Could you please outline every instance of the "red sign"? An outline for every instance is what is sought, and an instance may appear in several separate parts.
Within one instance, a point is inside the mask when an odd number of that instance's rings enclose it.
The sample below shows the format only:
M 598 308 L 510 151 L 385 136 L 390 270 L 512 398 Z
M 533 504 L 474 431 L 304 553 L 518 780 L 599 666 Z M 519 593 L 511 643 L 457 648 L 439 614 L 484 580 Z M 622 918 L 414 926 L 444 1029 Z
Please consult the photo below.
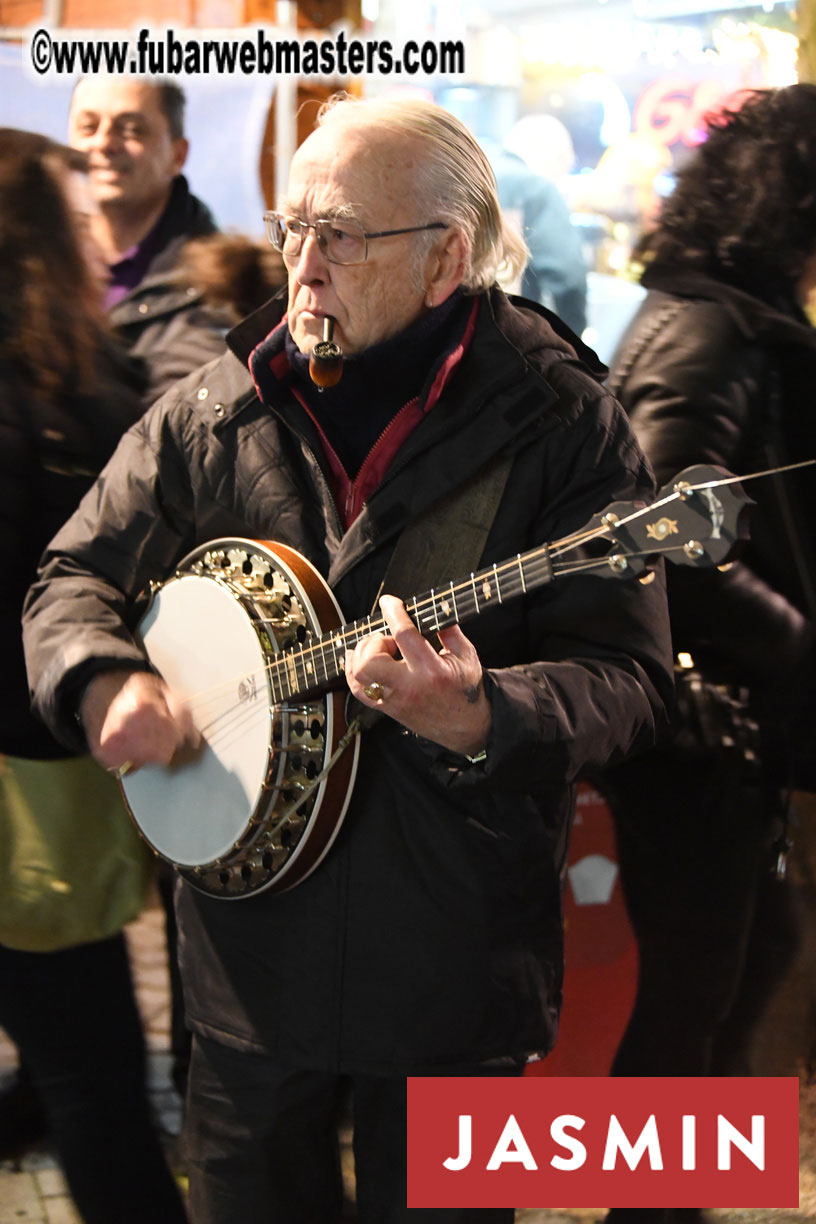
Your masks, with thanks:
M 794 1208 L 799 1205 L 798 1078 L 444 1078 L 408 1079 L 408 1208 L 584 1206 Z
M 606 1075 L 628 1021 L 635 995 L 637 971 L 637 950 L 623 900 L 618 869 L 614 826 L 610 810 L 600 794 L 584 782 L 578 788 L 575 816 L 571 837 L 564 907 L 566 969 L 563 990 L 563 1003 L 556 1046 L 547 1058 L 527 1065 L 527 1075 L 568 1076 Z

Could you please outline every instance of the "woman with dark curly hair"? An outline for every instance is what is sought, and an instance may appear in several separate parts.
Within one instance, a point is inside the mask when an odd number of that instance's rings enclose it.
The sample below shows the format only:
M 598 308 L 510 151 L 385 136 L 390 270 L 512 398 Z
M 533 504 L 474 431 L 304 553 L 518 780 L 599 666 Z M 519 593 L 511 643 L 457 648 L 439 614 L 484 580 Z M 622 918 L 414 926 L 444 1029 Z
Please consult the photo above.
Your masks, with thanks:
M 796 318 L 810 286 L 802 287 L 803 274 L 816 281 L 816 107 L 816 85 L 799 84 L 774 92 L 757 91 L 739 96 L 743 105 L 715 113 L 707 118 L 707 137 L 678 176 L 676 188 L 664 203 L 656 226 L 642 237 L 637 253 L 647 266 L 642 283 L 649 289 L 676 271 L 695 272 L 733 286 L 769 304 L 785 307 L 794 302 Z
M 118 348 L 105 326 L 101 303 L 103 263 L 91 243 L 88 224 L 93 207 L 85 155 L 28 132 L 0 128 L 0 519 L 4 566 L 0 606 L 0 1022 L 17 1045 L 79 1213 L 86 1224 L 183 1224 L 187 1216 L 154 1128 L 146 1090 L 144 1044 L 122 926 L 138 912 L 148 875 L 140 846 L 135 844 L 112 778 L 59 743 L 30 711 L 19 622 L 24 598 L 46 544 L 78 505 L 125 431 L 143 412 L 139 391 L 147 383 L 140 365 Z M 4 1154 L 29 1139 L 39 1124 L 27 1079 L 21 1078 L 0 1096 L 0 1138 Z
M 813 644 L 816 609 L 816 478 L 806 469 L 752 483 L 751 539 L 742 557 L 723 572 L 669 567 L 668 584 L 678 671 L 678 700 L 672 735 L 655 752 L 608 773 L 603 783 L 615 815 L 623 890 L 638 943 L 641 968 L 635 1007 L 612 1067 L 615 1075 L 747 1074 L 754 1026 L 795 952 L 797 934 L 789 890 L 783 877 L 788 789 L 814 785 L 814 761 L 798 748 L 814 728 Z M 756 92 L 708 120 L 708 136 L 685 167 L 654 228 L 639 244 L 647 296 L 613 359 L 611 380 L 661 483 L 692 463 L 707 462 L 745 473 L 816 456 L 816 333 L 803 309 L 816 282 L 816 86 L 796 85 L 773 92 Z M 609 1222 L 703 1219 L 697 1211 L 614 1209 Z

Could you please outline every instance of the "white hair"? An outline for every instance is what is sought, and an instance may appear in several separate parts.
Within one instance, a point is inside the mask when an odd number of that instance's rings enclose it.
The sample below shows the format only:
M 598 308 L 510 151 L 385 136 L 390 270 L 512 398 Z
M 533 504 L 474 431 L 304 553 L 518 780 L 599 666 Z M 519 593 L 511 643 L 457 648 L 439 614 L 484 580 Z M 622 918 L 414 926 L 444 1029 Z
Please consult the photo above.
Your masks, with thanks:
M 465 245 L 466 265 L 462 285 L 472 292 L 478 292 L 493 286 L 499 277 L 512 279 L 520 274 L 526 264 L 528 252 L 523 240 L 504 220 L 499 204 L 495 177 L 487 157 L 467 128 L 452 114 L 436 104 L 415 98 L 378 98 L 361 100 L 339 93 L 328 100 L 318 113 L 318 125 L 346 123 L 354 126 L 367 125 L 411 137 L 425 144 L 427 156 L 423 157 L 415 184 L 416 194 L 432 217 L 458 229 Z M 430 250 L 438 237 L 431 231 L 420 236 L 421 258 Z

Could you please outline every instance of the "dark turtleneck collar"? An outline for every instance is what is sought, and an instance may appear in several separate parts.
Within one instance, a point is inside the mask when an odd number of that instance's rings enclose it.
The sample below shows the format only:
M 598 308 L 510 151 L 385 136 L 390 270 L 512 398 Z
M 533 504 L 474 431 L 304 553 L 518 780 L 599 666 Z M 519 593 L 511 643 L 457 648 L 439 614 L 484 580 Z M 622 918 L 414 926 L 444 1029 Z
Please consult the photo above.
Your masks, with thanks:
M 310 378 L 308 372 L 309 357 L 299 351 L 287 330 L 285 346 L 294 385 L 319 423 L 349 476 L 354 477 L 374 444 L 392 419 L 406 403 L 423 395 L 430 386 L 440 366 L 463 332 L 469 316 L 468 300 L 459 289 L 442 304 L 424 314 L 399 334 L 345 359 L 342 379 L 336 386 L 320 391 Z

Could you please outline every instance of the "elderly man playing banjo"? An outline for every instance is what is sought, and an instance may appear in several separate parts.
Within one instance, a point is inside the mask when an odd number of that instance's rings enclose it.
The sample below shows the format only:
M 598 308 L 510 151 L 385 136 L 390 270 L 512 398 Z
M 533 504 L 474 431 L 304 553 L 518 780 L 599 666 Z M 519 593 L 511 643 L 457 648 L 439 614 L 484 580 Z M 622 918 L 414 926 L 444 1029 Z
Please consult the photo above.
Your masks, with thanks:
M 178 384 L 129 432 L 93 490 L 50 547 L 27 607 L 27 649 L 36 708 L 68 743 L 86 743 L 102 766 L 120 772 L 127 803 L 150 843 L 179 868 L 178 910 L 187 1013 L 195 1035 L 187 1118 L 192 1217 L 197 1224 L 335 1221 L 342 1201 L 334 1122 L 340 1089 L 352 1088 L 358 1219 L 376 1224 L 406 1219 L 405 1078 L 408 1074 L 515 1075 L 554 1044 L 562 980 L 561 885 L 576 776 L 652 742 L 672 685 L 663 582 L 617 581 L 626 559 L 583 573 L 582 529 L 615 501 L 650 500 L 650 474 L 594 357 L 556 317 L 495 287 L 501 265 L 517 268 L 523 252 L 502 221 L 490 167 L 465 127 L 428 102 L 335 99 L 296 154 L 281 211 L 266 214 L 267 232 L 288 266 L 288 303 L 272 301 L 233 330 L 228 354 Z M 421 1218 L 512 1220 L 513 1211 L 443 1210 Z

